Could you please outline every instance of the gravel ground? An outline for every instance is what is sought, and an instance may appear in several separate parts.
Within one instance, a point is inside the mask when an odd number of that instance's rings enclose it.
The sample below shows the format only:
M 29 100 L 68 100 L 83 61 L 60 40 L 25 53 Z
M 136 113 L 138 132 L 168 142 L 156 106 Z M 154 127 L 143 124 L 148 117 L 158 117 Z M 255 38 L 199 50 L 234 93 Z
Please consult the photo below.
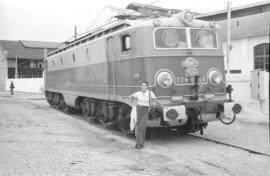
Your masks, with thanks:
M 78 115 L 71 115 L 65 114 L 49 107 L 41 94 L 17 93 L 13 97 L 9 96 L 7 92 L 0 92 L 0 175 L 115 175 L 119 176 L 124 175 L 147 175 L 151 176 L 158 175 L 184 175 L 182 176 L 207 175 L 211 176 L 216 175 L 270 175 L 270 169 L 269 167 L 270 157 L 252 154 L 245 151 L 188 136 L 182 136 L 178 134 L 161 132 L 155 139 L 146 141 L 145 148 L 137 151 L 134 147 L 135 143 L 134 138 L 125 136 L 119 132 L 114 130 L 107 130 L 96 124 L 88 124 Z

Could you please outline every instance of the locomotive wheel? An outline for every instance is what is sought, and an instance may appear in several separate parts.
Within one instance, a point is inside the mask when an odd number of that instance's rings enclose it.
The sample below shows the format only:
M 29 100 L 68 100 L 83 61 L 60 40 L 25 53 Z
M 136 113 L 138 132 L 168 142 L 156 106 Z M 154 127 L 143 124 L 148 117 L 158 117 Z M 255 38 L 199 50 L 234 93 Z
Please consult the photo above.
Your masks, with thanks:
M 82 99 L 84 100 L 80 103 L 80 107 L 82 111 L 82 115 L 87 119 L 89 119 L 90 113 L 91 113 L 90 108 L 90 104 L 88 100 L 89 99 L 84 98 L 86 99 Z
M 50 92 L 46 92 L 46 99 L 49 104 L 52 105 L 52 93 Z
M 59 105 L 59 109 L 64 112 L 66 112 L 70 109 L 69 108 L 65 102 L 63 96 L 60 96 Z
M 53 96 L 53 104 L 55 108 L 59 108 L 60 102 L 60 97 L 58 93 L 54 93 Z
M 53 108 L 56 107 L 56 103 L 57 99 L 56 101 L 57 96 L 56 98 L 57 95 L 54 93 L 52 93 L 52 106 Z

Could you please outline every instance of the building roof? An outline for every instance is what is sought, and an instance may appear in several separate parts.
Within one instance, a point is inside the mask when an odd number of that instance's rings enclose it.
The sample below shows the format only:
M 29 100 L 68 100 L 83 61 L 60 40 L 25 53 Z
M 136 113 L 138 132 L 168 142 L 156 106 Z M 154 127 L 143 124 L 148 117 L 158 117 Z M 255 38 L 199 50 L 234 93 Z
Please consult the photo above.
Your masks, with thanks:
M 30 41 L 18 41 L 4 40 L 0 40 L 0 48 L 4 49 L 3 50 L 8 52 L 7 58 L 13 58 L 30 59 L 43 59 L 45 54 L 45 48 L 47 49 L 47 53 L 51 52 L 53 50 L 57 48 L 52 48 L 52 44 L 53 45 L 56 47 L 59 43 L 48 42 Z
M 232 14 L 231 16 L 232 18 L 242 16 L 247 16 L 245 15 L 260 13 L 264 11 L 269 11 L 270 9 L 269 10 L 270 1 L 268 0 L 260 2 L 259 2 L 246 5 L 235 7 L 231 8 L 231 12 Z M 225 10 L 221 10 L 207 13 L 201 14 L 196 15 L 196 18 L 204 20 L 208 20 L 210 16 L 211 17 L 218 17 L 213 19 L 211 19 L 215 21 L 222 18 L 219 17 L 221 16 L 225 16 L 225 19 L 227 14 L 227 9 L 223 9 Z M 241 14 L 238 14 L 239 13 Z
M 262 13 L 236 18 L 231 19 L 231 38 L 234 39 L 248 37 L 265 35 L 269 35 L 270 29 L 269 30 L 270 22 L 270 12 L 264 12 L 266 13 Z M 221 21 L 217 21 L 217 22 L 221 27 L 221 29 L 222 39 L 225 40 L 227 35 L 227 20 L 223 20 Z
M 51 42 L 37 41 L 33 41 L 19 40 L 24 47 L 31 48 L 41 48 L 54 49 L 58 47 L 56 46 L 60 44 L 56 42 Z

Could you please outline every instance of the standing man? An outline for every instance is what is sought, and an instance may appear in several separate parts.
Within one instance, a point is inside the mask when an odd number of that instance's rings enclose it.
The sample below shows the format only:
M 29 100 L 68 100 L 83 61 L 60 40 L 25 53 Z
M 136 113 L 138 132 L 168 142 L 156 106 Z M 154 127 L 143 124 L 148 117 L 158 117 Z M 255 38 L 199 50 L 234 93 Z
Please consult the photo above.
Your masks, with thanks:
M 13 81 L 11 81 L 10 87 L 10 91 L 11 95 L 14 95 L 14 93 L 13 89 L 15 88 L 14 85 Z
M 161 105 L 156 98 L 153 92 L 148 90 L 148 84 L 145 80 L 141 85 L 141 91 L 136 92 L 129 96 L 129 97 L 131 100 L 132 101 L 137 100 L 137 108 L 136 106 L 137 114 L 136 134 L 136 143 L 135 148 L 140 149 L 144 147 L 145 136 L 146 132 L 146 128 L 149 112 L 150 111 L 149 106 L 151 105 L 151 101 L 154 100 L 157 104 L 161 106 Z

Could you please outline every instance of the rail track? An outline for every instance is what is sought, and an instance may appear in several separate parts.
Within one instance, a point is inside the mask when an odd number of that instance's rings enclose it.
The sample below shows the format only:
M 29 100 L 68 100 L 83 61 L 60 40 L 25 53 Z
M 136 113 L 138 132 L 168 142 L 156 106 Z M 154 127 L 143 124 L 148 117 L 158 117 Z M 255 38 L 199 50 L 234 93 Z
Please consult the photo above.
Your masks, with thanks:
M 221 141 L 208 138 L 204 137 L 205 136 L 200 136 L 196 134 L 192 134 L 190 133 L 186 135 L 193 137 L 193 138 L 197 138 L 202 140 L 209 141 L 214 143 L 223 145 L 238 149 L 246 151 L 252 154 L 262 155 L 263 156 L 270 157 L 270 154 L 265 153 L 246 148 L 232 144 Z M 78 118 L 85 121 L 86 122 L 88 123 L 90 122 L 82 116 L 80 111 L 74 109 L 68 112 L 64 112 L 60 110 L 59 109 L 54 107 L 54 109 L 55 109 L 62 112 L 66 114 L 68 114 L 76 118 Z M 109 129 L 101 123 L 100 122 L 100 126 L 104 128 L 105 129 Z M 130 135 L 123 133 L 123 135 L 128 136 L 126 135 L 130 136 Z M 90 123 L 91 124 L 99 124 L 97 123 Z M 173 132 L 175 131 L 170 131 Z M 152 136 L 151 138 L 153 139 Z M 158 131 L 157 132 L 158 134 Z
M 227 146 L 234 148 L 240 149 L 248 152 L 252 154 L 255 154 L 265 156 L 270 157 L 270 154 L 265 153 L 261 152 L 246 148 L 232 144 L 231 144 L 224 142 L 212 139 L 207 138 L 202 136 L 199 136 L 195 134 L 189 134 L 187 135 L 191 136 L 195 138 L 198 138 L 204 140 L 216 143 L 217 144 L 219 144 Z

